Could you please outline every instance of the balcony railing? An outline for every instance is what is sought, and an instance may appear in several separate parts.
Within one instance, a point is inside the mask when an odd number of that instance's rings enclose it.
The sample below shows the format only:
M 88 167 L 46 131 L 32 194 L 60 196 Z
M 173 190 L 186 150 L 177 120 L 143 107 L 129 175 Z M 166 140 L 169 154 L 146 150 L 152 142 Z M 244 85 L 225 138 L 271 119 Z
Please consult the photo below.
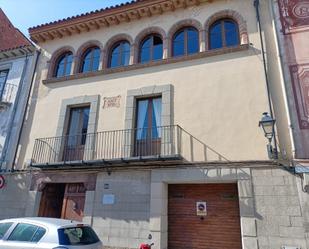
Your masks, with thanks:
M 3 88 L 2 90 L 0 85 L 0 103 L 3 104 L 10 104 L 14 102 L 14 100 L 17 90 L 17 86 L 12 84 L 6 83 Z
M 125 163 L 137 161 L 158 160 L 166 161 L 175 160 L 180 160 L 189 162 L 204 161 L 222 161 L 226 159 L 221 155 L 207 146 L 180 127 L 176 126 L 166 126 L 138 129 L 107 131 L 88 134 L 82 134 L 74 136 L 66 136 L 36 139 L 33 152 L 32 161 L 32 166 L 75 165 L 73 164 L 86 165 L 109 163 Z

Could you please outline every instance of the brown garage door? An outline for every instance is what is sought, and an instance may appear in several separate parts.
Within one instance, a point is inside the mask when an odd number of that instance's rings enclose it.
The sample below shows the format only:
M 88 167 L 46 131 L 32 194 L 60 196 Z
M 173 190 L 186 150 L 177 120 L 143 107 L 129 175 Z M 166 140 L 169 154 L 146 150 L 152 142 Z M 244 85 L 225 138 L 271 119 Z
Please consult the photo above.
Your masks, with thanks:
M 240 222 L 238 198 L 237 184 L 187 184 L 185 185 L 169 185 L 168 212 L 168 249 L 241 249 L 241 243 Z M 207 202 L 207 217 L 197 216 L 196 205 L 197 202 Z

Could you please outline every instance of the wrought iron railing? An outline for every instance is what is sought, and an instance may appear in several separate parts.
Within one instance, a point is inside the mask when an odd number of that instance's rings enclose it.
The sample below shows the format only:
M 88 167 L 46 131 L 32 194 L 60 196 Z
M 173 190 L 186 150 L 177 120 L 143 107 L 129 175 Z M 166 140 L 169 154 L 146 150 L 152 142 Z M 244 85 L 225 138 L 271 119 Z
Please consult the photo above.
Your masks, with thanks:
M 178 125 L 173 126 L 166 126 L 136 129 L 108 131 L 86 134 L 82 134 L 74 136 L 66 136 L 36 139 L 33 152 L 32 161 L 32 166 L 40 165 L 67 164 L 71 162 L 94 163 L 102 163 L 102 161 L 118 161 L 150 160 L 168 159 L 172 160 L 179 159 L 189 161 L 218 161 L 226 160 L 225 158 L 188 133 Z M 197 149 L 200 151 L 195 151 Z
M 6 83 L 2 89 L 2 87 L 0 84 L 0 103 L 4 103 L 8 104 L 13 103 L 16 94 L 17 88 L 17 86 L 12 84 Z

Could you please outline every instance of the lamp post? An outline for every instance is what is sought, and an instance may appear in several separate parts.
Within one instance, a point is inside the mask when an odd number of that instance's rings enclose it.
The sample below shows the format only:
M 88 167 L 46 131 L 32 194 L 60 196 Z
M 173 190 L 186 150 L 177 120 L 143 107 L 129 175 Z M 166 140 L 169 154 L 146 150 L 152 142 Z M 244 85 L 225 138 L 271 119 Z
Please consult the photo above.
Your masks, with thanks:
M 277 149 L 272 147 L 272 140 L 274 136 L 274 127 L 276 120 L 271 117 L 267 112 L 264 112 L 262 117 L 260 121 L 259 122 L 259 127 L 262 127 L 265 136 L 268 140 L 269 142 L 267 146 L 267 148 L 268 154 L 270 159 L 277 159 L 278 157 Z

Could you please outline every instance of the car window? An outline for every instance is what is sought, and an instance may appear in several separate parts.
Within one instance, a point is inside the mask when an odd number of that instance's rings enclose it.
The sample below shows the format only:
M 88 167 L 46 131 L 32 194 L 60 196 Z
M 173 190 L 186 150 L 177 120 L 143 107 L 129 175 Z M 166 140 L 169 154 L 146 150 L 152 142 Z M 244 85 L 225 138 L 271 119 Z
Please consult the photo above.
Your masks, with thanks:
M 0 223 L 0 239 L 2 239 L 5 234 L 11 226 L 13 223 L 14 222 L 9 222 L 5 223 Z
M 86 245 L 93 244 L 99 242 L 99 239 L 96 234 L 92 229 L 91 227 L 85 226 L 83 227 L 76 227 L 68 228 L 58 229 L 59 243 L 61 245 Z
M 22 223 L 20 223 L 15 227 L 13 231 L 10 235 L 8 239 L 8 241 L 20 241 L 27 242 L 25 241 L 32 242 L 37 242 L 42 238 L 46 231 L 45 229 L 34 225 Z

